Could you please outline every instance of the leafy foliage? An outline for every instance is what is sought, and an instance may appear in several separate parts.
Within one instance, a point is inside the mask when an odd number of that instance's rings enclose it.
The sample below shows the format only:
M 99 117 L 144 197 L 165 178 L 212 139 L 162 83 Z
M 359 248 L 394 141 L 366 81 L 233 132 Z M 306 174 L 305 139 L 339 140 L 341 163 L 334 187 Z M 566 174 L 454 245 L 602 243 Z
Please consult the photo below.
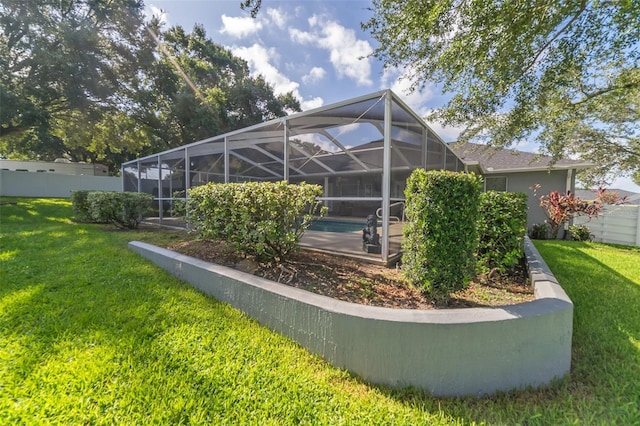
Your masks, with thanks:
M 607 192 L 605 188 L 600 187 L 597 192 L 597 198 L 593 201 L 587 201 L 577 197 L 569 191 L 565 194 L 553 190 L 549 194 L 540 196 L 540 206 L 545 210 L 550 228 L 552 239 L 557 239 L 561 225 L 567 223 L 575 216 L 587 216 L 590 218 L 598 216 L 605 204 L 621 204 L 626 202 L 627 197 L 621 197 L 616 193 Z M 532 187 L 535 195 L 540 186 L 537 184 Z
M 570 192 L 563 194 L 557 191 L 552 191 L 548 194 L 540 197 L 540 206 L 544 209 L 549 221 L 551 232 L 551 237 L 555 240 L 558 236 L 560 225 L 567 223 L 570 219 L 576 215 L 585 215 L 591 218 L 598 215 L 601 209 L 601 204 L 597 203 L 589 203 L 584 201 Z
M 590 230 L 586 225 L 569 225 L 569 232 L 572 240 L 577 241 L 590 241 L 593 239 L 593 235 Z
M 247 63 L 208 38 L 202 26 L 196 25 L 190 34 L 178 26 L 164 30 L 156 18 L 145 23 L 142 3 L 136 0 L 118 0 L 107 2 L 85 0 L 55 1 L 48 0 L 40 2 L 2 1 L 0 5 L 0 156 L 18 159 L 47 160 L 63 157 L 75 161 L 98 162 L 108 165 L 112 173 L 118 173 L 121 163 L 133 158 L 209 137 L 300 110 L 299 101 L 290 93 L 276 95 L 262 76 L 250 76 Z
M 88 204 L 88 210 L 91 221 L 99 223 L 111 223 L 121 228 L 135 229 L 143 219 L 153 200 L 153 196 L 145 193 L 106 191 L 89 191 L 86 195 L 86 204 Z M 74 204 L 74 210 L 83 210 Z M 80 196 L 73 200 L 77 201 Z
M 235 244 L 239 251 L 256 256 L 259 260 L 274 263 L 281 263 L 289 253 L 297 250 L 300 238 L 316 215 L 323 216 L 326 212 L 326 207 L 321 207 L 316 198 L 322 195 L 322 189 L 319 185 L 299 184 L 290 184 L 282 182 L 254 182 L 219 184 L 213 183 L 189 189 L 186 210 L 186 218 L 201 238 L 224 239 Z
M 640 348 L 640 249 L 593 243 L 587 247 L 573 242 L 549 241 L 535 244 L 575 304 L 572 372 L 569 378 L 547 388 L 526 390 L 482 398 L 436 398 L 416 389 L 385 389 L 367 384 L 342 369 L 333 368 L 291 341 L 250 320 L 248 316 L 193 289 L 136 256 L 127 254 L 127 243 L 134 239 L 165 247 L 183 239 L 179 233 L 141 229 L 132 233 L 106 232 L 100 227 L 69 223 L 70 201 L 28 198 L 0 208 L 0 384 L 0 410 L 4 423 L 15 424 L 188 424 L 382 424 L 443 426 L 462 423 L 462 419 L 488 424 L 635 424 L 640 415 L 637 397 L 640 393 L 638 352 Z
M 533 225 L 529 233 L 530 237 L 534 239 L 543 240 L 547 239 L 549 235 L 549 225 L 545 222 L 542 223 Z
M 405 70 L 414 90 L 431 83 L 441 83 L 444 91 L 454 94 L 449 102 L 430 117 L 450 125 L 466 126 L 460 140 L 481 139 L 501 148 L 523 139 L 539 142 L 545 152 L 557 159 L 574 153 L 598 165 L 588 178 L 592 180 L 615 173 L 640 170 L 640 50 L 636 48 L 640 35 L 640 10 L 636 2 L 617 0 L 604 2 L 591 0 L 563 2 L 544 0 L 533 2 L 469 2 L 402 0 L 373 0 L 373 17 L 363 25 L 380 43 L 373 55 L 384 61 L 386 67 Z
M 163 32 L 158 25 L 149 28 L 157 45 L 156 61 L 146 70 L 143 89 L 135 95 L 136 106 L 135 117 L 147 125 L 150 139 L 149 152 L 155 152 L 195 141 L 285 115 L 289 112 L 301 110 L 299 103 L 290 93 L 276 96 L 271 86 L 260 76 L 250 77 L 247 63 L 210 39 L 201 25 L 195 25 L 190 34 L 178 25 Z
M 478 246 L 477 215 L 482 181 L 478 175 L 443 171 L 427 171 L 417 168 L 408 178 L 405 192 L 406 202 L 406 215 L 409 221 L 405 227 L 402 243 L 403 256 L 402 261 L 404 274 L 412 284 L 418 286 L 438 299 L 446 300 L 451 292 L 464 287 L 475 274 L 475 253 Z
M 88 193 L 91 191 L 83 190 L 75 190 L 71 192 L 70 200 L 71 198 L 73 212 L 74 216 L 74 220 L 78 222 L 92 222 L 90 211 L 90 205 L 88 201 Z
M 123 109 L 128 95 L 137 88 L 139 70 L 152 60 L 152 46 L 145 34 L 141 3 L 133 0 L 119 0 L 106 3 L 84 0 L 25 2 L 5 1 L 0 4 L 0 95 L 0 153 L 7 156 L 49 160 L 64 156 L 77 161 L 96 161 L 105 151 L 85 149 L 77 150 L 71 145 L 66 145 L 68 133 L 62 123 L 78 121 L 100 122 L 105 117 Z M 91 144 L 91 139 L 85 139 L 84 144 Z
M 514 193 L 494 191 L 480 193 L 478 223 L 479 241 L 477 254 L 479 267 L 485 270 L 496 269 L 501 272 L 505 272 L 518 265 L 524 256 L 524 247 L 523 239 L 526 232 L 527 216 L 527 195 L 523 193 Z

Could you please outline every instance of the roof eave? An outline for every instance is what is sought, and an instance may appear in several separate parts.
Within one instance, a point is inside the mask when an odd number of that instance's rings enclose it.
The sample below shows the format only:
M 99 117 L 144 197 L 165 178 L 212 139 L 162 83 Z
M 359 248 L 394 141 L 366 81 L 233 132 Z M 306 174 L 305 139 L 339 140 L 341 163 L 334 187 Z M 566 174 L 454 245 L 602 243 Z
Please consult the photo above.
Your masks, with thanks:
M 488 174 L 511 173 L 537 172 L 544 171 L 576 170 L 584 170 L 589 169 L 594 167 L 594 165 L 590 163 L 577 163 L 579 164 L 564 165 L 542 166 L 531 167 L 521 168 L 503 168 L 499 169 L 491 168 L 486 168 L 483 164 L 482 167 L 483 173 Z

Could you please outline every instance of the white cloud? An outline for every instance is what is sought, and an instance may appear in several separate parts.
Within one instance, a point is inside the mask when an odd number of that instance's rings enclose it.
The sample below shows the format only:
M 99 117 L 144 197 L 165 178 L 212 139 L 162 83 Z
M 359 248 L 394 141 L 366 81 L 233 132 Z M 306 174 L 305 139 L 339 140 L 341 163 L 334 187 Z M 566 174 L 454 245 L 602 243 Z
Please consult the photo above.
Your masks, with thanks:
M 223 14 L 221 18 L 223 23 L 223 27 L 219 32 L 230 35 L 231 37 L 240 38 L 259 32 L 263 26 L 263 21 L 254 19 L 250 17 L 231 17 Z
M 323 68 L 319 67 L 313 67 L 308 74 L 302 77 L 302 79 L 303 83 L 308 84 L 312 84 L 316 83 L 320 81 L 325 77 L 326 73 L 326 72 Z
M 427 121 L 427 125 L 441 138 L 446 142 L 453 142 L 457 140 L 460 134 L 463 130 L 463 128 L 457 127 L 444 126 L 440 123 Z
M 635 183 L 632 178 L 626 176 L 618 177 L 613 180 L 609 186 L 611 188 L 617 189 L 621 189 L 633 192 L 640 193 L 640 186 Z
M 423 117 L 427 115 L 433 107 L 432 102 L 434 98 L 433 86 L 429 85 L 412 91 L 411 88 L 415 79 L 410 78 L 405 71 L 395 68 L 385 69 L 381 81 L 381 89 L 388 88 L 392 90 L 410 107 L 419 115 Z
M 238 47 L 231 49 L 233 54 L 247 61 L 249 67 L 252 71 L 252 75 L 262 75 L 269 84 L 273 86 L 276 95 L 292 92 L 294 97 L 299 100 L 303 111 L 319 107 L 324 104 L 324 100 L 320 97 L 316 97 L 304 100 L 299 91 L 299 83 L 292 81 L 278 70 L 271 62 L 271 60 L 277 60 L 279 56 L 275 48 L 268 49 L 258 44 L 254 44 L 250 47 Z
M 431 113 L 435 106 L 435 86 L 428 84 L 421 88 L 411 91 L 414 79 L 412 79 L 406 71 L 395 68 L 390 68 L 384 70 L 380 83 L 381 89 L 391 89 L 412 109 L 423 119 Z M 426 121 L 430 128 L 446 142 L 455 141 L 464 129 L 464 127 L 460 127 L 444 126 L 440 123 L 432 121 Z
M 302 100 L 301 103 L 301 108 L 304 112 L 305 111 L 323 106 L 324 102 L 323 98 L 319 97 L 314 97 L 314 98 L 307 100 Z
M 270 8 L 267 10 L 267 14 L 273 24 L 282 29 L 285 28 L 286 23 L 288 19 L 287 15 L 283 10 Z
M 306 32 L 293 28 L 289 30 L 290 37 L 292 41 L 301 44 L 311 44 L 316 41 L 316 37 L 312 33 Z
M 299 83 L 294 82 L 281 73 L 270 61 L 272 59 L 278 59 L 278 55 L 276 49 L 272 48 L 268 49 L 258 44 L 254 44 L 250 47 L 239 47 L 231 49 L 233 54 L 246 60 L 251 70 L 253 75 L 263 75 L 266 81 L 274 87 L 274 94 L 282 94 L 292 91 L 300 99 L 298 92 Z
M 289 33 L 292 41 L 301 44 L 310 44 L 325 50 L 329 51 L 331 62 L 339 77 L 347 77 L 353 80 L 360 86 L 371 86 L 373 83 L 370 77 L 371 73 L 371 65 L 367 56 L 374 51 L 368 41 L 357 39 L 355 31 L 345 27 L 336 22 L 314 15 L 308 21 L 312 31 L 306 32 L 296 29 L 291 29 Z
M 165 11 L 158 7 L 150 4 L 145 7 L 145 12 L 144 12 L 146 20 L 149 21 L 154 17 L 158 18 L 161 24 L 169 25 L 168 15 Z

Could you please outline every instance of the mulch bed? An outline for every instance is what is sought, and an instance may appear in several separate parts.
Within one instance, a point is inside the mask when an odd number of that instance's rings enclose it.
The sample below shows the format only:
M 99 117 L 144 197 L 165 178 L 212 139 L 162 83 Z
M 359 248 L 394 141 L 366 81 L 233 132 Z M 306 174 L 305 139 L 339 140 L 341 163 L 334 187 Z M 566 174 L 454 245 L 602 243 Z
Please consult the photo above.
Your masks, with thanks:
M 533 290 L 527 281 L 523 267 L 518 268 L 515 273 L 505 276 L 494 273 L 489 276 L 480 276 L 471 282 L 467 288 L 451 295 L 451 299 L 444 303 L 435 301 L 426 296 L 419 290 L 407 284 L 402 275 L 401 270 L 368 263 L 343 256 L 331 255 L 310 250 L 303 250 L 291 256 L 285 264 L 276 266 L 259 263 L 252 258 L 243 256 L 223 241 L 192 240 L 172 244 L 168 249 L 206 261 L 233 268 L 278 282 L 337 299 L 360 304 L 394 308 L 423 309 L 485 307 L 509 305 L 534 300 Z

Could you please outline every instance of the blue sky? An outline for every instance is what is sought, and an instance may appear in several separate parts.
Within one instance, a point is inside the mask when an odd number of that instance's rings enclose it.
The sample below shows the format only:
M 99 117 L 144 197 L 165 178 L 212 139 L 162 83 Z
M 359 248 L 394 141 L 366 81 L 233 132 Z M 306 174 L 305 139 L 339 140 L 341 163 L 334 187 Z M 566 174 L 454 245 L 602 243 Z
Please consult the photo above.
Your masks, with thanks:
M 402 77 L 402 70 L 384 70 L 380 62 L 369 56 L 377 42 L 361 29 L 361 23 L 369 19 L 371 2 L 363 0 L 307 0 L 289 1 L 263 0 L 261 11 L 256 19 L 251 18 L 249 12 L 240 9 L 240 0 L 146 0 L 146 14 L 160 16 L 167 28 L 178 24 L 189 32 L 196 23 L 202 24 L 209 38 L 231 50 L 233 54 L 246 60 L 252 73 L 263 75 L 277 93 L 293 92 L 305 110 L 333 103 L 388 88 L 392 89 L 421 116 L 425 116 L 431 109 L 443 105 L 446 100 L 437 86 L 427 84 L 424 90 L 408 93 L 410 82 Z M 441 126 L 437 123 L 428 123 L 446 142 L 455 140 L 461 129 Z M 640 186 L 634 185 L 630 179 L 624 178 L 612 183 L 611 187 L 640 192 Z M 536 146 L 521 142 L 514 148 L 535 152 Z
M 167 26 L 180 25 L 186 30 L 191 30 L 196 22 L 203 25 L 210 39 L 228 48 L 236 55 L 246 60 L 253 73 L 262 74 L 278 93 L 292 91 L 301 102 L 303 110 L 314 108 L 384 89 L 390 88 L 403 98 L 414 110 L 423 116 L 432 108 L 443 104 L 444 98 L 436 87 L 430 86 L 420 92 L 407 94 L 408 81 L 402 79 L 399 71 L 384 71 L 381 63 L 368 55 L 373 51 L 376 42 L 365 32 L 361 30 L 360 24 L 370 18 L 371 1 L 358 0 L 326 1 L 313 0 L 293 1 L 264 0 L 259 16 L 255 19 L 239 7 L 240 0 L 225 1 L 213 0 L 150 0 L 146 2 L 147 13 L 162 17 Z M 453 128 L 443 128 L 435 123 L 430 123 L 435 131 L 447 141 L 455 140 L 460 130 Z

